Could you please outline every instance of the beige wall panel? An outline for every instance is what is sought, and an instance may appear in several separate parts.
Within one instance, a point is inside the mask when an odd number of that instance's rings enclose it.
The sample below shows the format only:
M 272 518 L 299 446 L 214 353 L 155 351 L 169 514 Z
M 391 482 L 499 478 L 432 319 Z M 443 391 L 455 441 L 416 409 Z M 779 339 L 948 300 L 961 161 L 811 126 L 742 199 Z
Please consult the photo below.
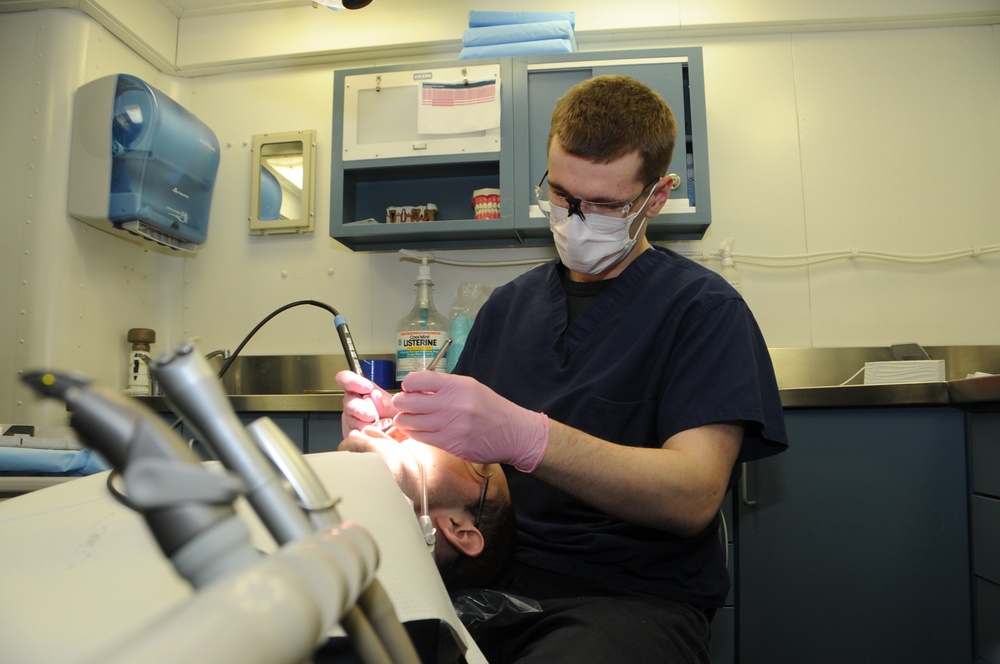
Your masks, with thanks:
M 997 244 L 996 212 L 1000 207 L 1000 159 L 1000 135 L 992 27 L 797 35 L 793 43 L 805 198 L 805 224 L 809 251 L 858 250 L 923 255 Z M 996 308 L 988 304 L 1000 282 L 1000 256 L 996 254 L 938 266 L 888 265 L 863 259 L 810 269 L 815 345 L 879 345 L 910 339 L 926 344 L 997 343 Z

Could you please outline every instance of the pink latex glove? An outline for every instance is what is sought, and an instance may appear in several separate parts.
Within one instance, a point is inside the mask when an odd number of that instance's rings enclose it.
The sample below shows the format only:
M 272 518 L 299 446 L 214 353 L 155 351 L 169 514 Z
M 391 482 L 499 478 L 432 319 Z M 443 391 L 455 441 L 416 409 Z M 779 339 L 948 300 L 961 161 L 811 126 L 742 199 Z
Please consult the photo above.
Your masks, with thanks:
M 393 396 L 393 406 L 397 409 L 396 426 L 417 440 L 445 450 L 466 461 L 481 463 L 507 463 L 524 472 L 534 472 L 544 456 L 548 441 L 548 416 L 521 407 L 500 396 L 471 377 L 428 371 L 416 371 L 408 374 L 403 381 L 403 391 Z
M 396 415 L 396 411 L 393 407 L 390 394 L 366 378 L 348 370 L 338 372 L 335 378 L 337 385 L 345 391 L 342 419 L 342 434 L 346 438 L 352 430 L 359 430 L 384 418 L 391 418 Z

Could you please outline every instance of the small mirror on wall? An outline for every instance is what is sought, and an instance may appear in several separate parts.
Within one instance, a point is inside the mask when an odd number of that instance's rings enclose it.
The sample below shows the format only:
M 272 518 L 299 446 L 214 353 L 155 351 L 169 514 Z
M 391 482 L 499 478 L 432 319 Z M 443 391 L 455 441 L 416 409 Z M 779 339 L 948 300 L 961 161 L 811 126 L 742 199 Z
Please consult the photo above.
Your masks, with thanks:
M 316 132 L 312 130 L 254 135 L 252 144 L 251 197 L 249 231 L 250 235 L 263 235 L 314 232 L 313 200 Z

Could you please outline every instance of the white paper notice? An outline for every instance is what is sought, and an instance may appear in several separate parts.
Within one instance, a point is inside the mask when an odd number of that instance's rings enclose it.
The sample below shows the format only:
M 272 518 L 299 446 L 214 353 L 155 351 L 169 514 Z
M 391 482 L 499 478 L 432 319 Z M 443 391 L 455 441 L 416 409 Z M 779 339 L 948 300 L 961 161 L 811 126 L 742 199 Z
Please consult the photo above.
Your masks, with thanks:
M 418 134 L 453 134 L 483 131 L 498 128 L 500 124 L 500 115 L 499 80 L 475 81 L 477 82 L 441 83 L 421 81 L 418 99 Z

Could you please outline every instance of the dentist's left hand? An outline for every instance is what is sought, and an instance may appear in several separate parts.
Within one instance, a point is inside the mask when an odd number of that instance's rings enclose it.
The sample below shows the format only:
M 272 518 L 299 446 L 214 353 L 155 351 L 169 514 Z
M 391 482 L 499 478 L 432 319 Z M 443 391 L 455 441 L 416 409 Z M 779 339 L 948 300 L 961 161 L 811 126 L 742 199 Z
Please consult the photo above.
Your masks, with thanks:
M 366 378 L 351 371 L 343 370 L 336 375 L 335 380 L 339 387 L 345 391 L 342 419 L 342 434 L 346 439 L 352 430 L 360 430 L 365 426 L 373 424 L 381 419 L 394 417 L 397 412 L 392 404 L 392 398 L 390 394 Z
M 397 411 L 395 426 L 417 440 L 445 450 L 466 461 L 486 463 L 498 462 L 513 465 L 523 472 L 533 472 L 541 462 L 548 444 L 549 423 L 547 415 L 523 408 L 502 397 L 489 388 L 470 377 L 433 371 L 418 371 L 407 374 L 402 385 L 404 391 L 393 396 L 393 405 Z

